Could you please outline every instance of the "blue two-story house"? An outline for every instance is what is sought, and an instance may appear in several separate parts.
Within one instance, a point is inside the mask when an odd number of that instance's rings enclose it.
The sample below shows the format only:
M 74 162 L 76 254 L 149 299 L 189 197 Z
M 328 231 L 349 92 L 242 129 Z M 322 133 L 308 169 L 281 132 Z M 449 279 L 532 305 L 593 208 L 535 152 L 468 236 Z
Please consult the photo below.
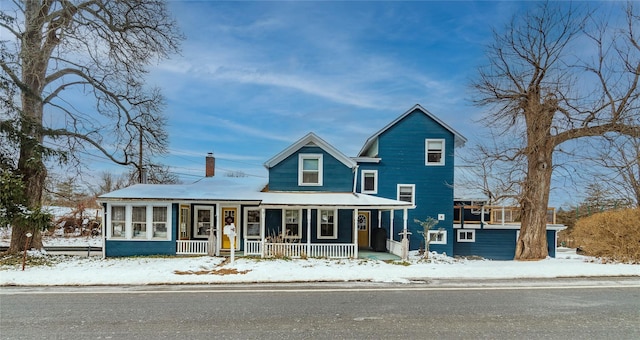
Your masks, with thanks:
M 430 250 L 453 255 L 459 250 L 462 255 L 496 254 L 494 247 L 511 247 L 518 230 L 513 229 L 513 235 L 504 233 L 505 228 L 465 227 L 464 223 L 454 222 L 454 149 L 463 145 L 467 139 L 419 105 L 415 105 L 368 138 L 357 156 L 350 158 L 312 132 L 308 134 L 265 162 L 269 181 L 260 181 L 247 177 L 215 177 L 215 160 L 211 154 L 206 159 L 206 176 L 195 183 L 174 185 L 140 184 L 99 196 L 104 212 L 104 256 L 122 256 L 160 254 L 222 254 L 239 251 L 245 255 L 266 256 L 356 258 L 360 249 L 385 251 L 404 256 L 407 250 L 416 250 L 424 246 L 423 237 L 418 233 L 423 228 L 413 220 L 437 219 L 437 225 L 429 231 Z M 486 244 L 479 241 L 477 247 L 470 246 L 468 236 L 471 230 L 479 240 L 491 240 Z M 491 237 L 492 230 L 502 230 L 500 238 Z

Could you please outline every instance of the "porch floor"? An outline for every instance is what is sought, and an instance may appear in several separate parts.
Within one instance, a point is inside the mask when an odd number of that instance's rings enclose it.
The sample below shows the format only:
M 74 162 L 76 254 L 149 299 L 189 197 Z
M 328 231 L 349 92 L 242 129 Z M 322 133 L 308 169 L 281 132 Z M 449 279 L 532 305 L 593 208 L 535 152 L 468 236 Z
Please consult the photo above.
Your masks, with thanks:
M 358 258 L 363 259 L 382 260 L 380 261 L 391 260 L 401 260 L 401 257 L 400 257 L 388 252 L 378 252 L 370 250 L 364 250 L 360 249 L 359 251 L 358 249 Z

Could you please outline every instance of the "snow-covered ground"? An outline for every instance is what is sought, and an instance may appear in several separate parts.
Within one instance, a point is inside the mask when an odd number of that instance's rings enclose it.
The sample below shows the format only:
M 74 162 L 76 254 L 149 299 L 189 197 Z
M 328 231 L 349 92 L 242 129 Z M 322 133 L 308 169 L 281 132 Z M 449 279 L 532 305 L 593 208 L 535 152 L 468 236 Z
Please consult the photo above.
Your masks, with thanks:
M 171 257 L 167 258 L 153 257 L 113 258 L 62 256 L 54 256 L 36 252 L 28 253 L 31 257 L 44 256 L 50 257 L 53 263 L 49 266 L 28 266 L 23 272 L 20 265 L 0 267 L 0 285 L 123 285 L 241 283 L 359 281 L 397 283 L 405 283 L 445 279 L 496 279 L 619 276 L 634 276 L 640 278 L 640 265 L 603 263 L 596 259 L 575 254 L 571 249 L 562 249 L 558 257 L 539 261 L 523 262 L 456 259 L 441 255 L 433 255 L 430 262 L 420 261 L 415 255 L 405 264 L 363 259 L 353 260 L 303 259 L 298 260 L 239 258 L 232 264 L 222 257 Z

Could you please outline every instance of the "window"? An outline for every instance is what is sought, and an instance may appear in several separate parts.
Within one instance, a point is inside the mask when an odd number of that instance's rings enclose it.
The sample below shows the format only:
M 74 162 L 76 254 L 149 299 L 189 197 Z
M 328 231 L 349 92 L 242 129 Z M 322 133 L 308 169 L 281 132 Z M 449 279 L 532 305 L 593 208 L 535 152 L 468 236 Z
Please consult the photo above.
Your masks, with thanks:
M 475 230 L 470 230 L 460 229 L 458 230 L 457 231 L 457 241 L 460 242 L 475 242 Z
M 146 233 L 147 229 L 147 225 L 146 206 L 134 206 L 132 209 L 132 220 L 133 238 L 147 238 Z
M 299 154 L 299 173 L 298 184 L 302 186 L 321 186 L 323 183 L 323 158 L 321 154 Z
M 152 227 L 153 229 L 153 238 L 167 238 L 167 207 L 153 207 L 153 217 L 152 215 L 153 223 Z
M 260 239 L 260 232 L 261 224 L 260 226 L 261 211 L 258 209 L 248 209 L 244 211 L 246 215 L 245 220 L 246 225 L 245 226 L 245 235 L 247 239 Z
M 444 153 L 445 145 L 445 139 L 426 139 L 425 144 L 426 154 L 425 158 L 426 160 L 425 165 L 444 165 L 445 163 Z
M 415 200 L 414 202 L 415 197 L 414 193 L 415 189 L 415 185 L 413 184 L 398 184 L 397 188 L 398 192 L 397 197 L 398 200 L 413 203 L 415 204 Z
M 429 234 L 430 244 L 447 244 L 447 231 L 445 230 L 429 230 Z
M 318 210 L 318 239 L 337 239 L 337 224 L 335 220 L 336 213 L 335 210 Z
M 283 224 L 284 226 L 283 237 L 290 238 L 301 238 L 300 229 L 300 210 L 285 210 L 284 216 L 285 220 Z
M 375 170 L 364 170 L 363 169 L 362 174 L 361 193 L 367 193 L 376 194 L 377 192 L 377 183 L 378 179 L 377 178 L 377 171 Z
M 123 205 L 108 205 L 107 210 L 111 212 L 107 217 L 105 224 L 109 226 L 107 238 L 112 239 L 141 240 L 163 240 L 170 241 L 172 229 L 171 204 L 144 204 L 136 203 L 136 205 L 129 204 Z
M 127 235 L 125 235 L 126 216 L 126 211 L 125 206 L 111 206 L 111 237 L 116 238 L 123 238 Z

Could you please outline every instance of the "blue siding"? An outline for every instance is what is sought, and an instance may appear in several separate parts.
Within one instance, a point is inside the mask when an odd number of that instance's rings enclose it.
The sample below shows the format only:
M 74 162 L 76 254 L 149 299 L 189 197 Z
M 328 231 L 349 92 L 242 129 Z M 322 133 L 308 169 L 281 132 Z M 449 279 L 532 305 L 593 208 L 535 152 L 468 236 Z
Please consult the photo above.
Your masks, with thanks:
M 317 209 L 311 209 L 311 243 L 348 243 L 352 242 L 353 232 L 353 214 L 352 210 L 338 210 L 337 222 L 338 224 L 338 234 L 337 239 L 317 239 Z M 265 228 L 266 236 L 273 235 L 280 235 L 282 231 L 282 217 L 283 211 L 276 209 L 267 209 L 266 212 Z M 300 242 L 307 242 L 307 209 L 302 209 L 302 219 L 301 223 L 302 235 Z
M 446 218 L 438 223 L 437 227 L 447 229 L 448 245 L 434 245 L 430 249 L 449 254 L 453 254 L 453 210 L 454 136 L 451 132 L 419 110 L 415 110 L 380 135 L 378 142 L 378 156 L 382 160 L 376 164 L 369 163 L 361 164 L 359 175 L 362 169 L 378 170 L 378 196 L 397 199 L 397 184 L 415 184 L 415 198 L 416 208 L 408 211 L 408 230 L 413 233 L 410 239 L 410 250 L 419 249 L 422 236 L 416 232 L 422 228 L 413 219 L 424 220 L 428 217 L 438 218 L 438 214 L 444 214 Z M 425 166 L 425 139 L 445 139 L 445 165 L 439 166 Z M 403 227 L 402 211 L 396 211 L 394 221 L 394 233 L 392 237 L 396 240 L 400 239 L 399 233 Z M 383 218 L 383 224 L 388 229 L 388 219 Z
M 353 172 L 351 168 L 347 166 L 319 147 L 305 146 L 279 163 L 269 170 L 269 191 L 319 191 L 348 192 L 352 191 L 353 181 Z M 298 186 L 298 158 L 300 153 L 317 154 L 323 154 L 323 186 Z
M 463 256 L 480 256 L 484 258 L 496 260 L 510 260 L 514 259 L 515 254 L 517 229 L 476 229 L 475 236 L 475 242 L 455 242 L 454 249 L 454 255 Z M 556 254 L 555 235 L 556 231 L 552 230 L 546 231 L 549 256 L 554 258 Z
M 172 235 L 172 239 L 164 241 L 112 240 L 105 240 L 105 256 L 108 257 L 135 256 L 154 255 L 175 255 L 177 245 L 176 241 L 178 232 L 178 224 L 179 204 L 172 204 L 172 219 L 171 223 Z M 103 210 L 106 211 L 106 204 Z

